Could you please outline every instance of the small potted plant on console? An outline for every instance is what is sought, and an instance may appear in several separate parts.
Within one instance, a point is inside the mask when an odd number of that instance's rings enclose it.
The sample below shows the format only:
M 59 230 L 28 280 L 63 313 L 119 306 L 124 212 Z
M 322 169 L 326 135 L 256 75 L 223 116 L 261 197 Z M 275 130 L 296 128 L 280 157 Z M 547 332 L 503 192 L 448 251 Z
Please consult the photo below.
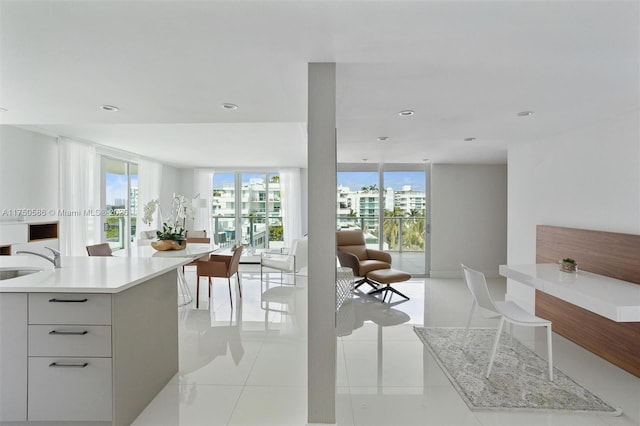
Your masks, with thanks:
M 567 258 L 562 259 L 560 262 L 561 267 L 561 271 L 566 272 L 576 272 L 577 270 L 577 264 L 575 260 L 567 257 Z

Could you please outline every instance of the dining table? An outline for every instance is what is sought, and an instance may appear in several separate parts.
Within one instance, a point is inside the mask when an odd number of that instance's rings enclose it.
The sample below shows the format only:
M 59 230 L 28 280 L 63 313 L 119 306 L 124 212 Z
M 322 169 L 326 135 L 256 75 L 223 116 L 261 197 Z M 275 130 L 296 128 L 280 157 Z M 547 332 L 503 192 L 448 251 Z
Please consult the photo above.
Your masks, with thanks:
M 219 248 L 216 244 L 196 243 L 188 243 L 184 249 L 178 250 L 173 250 L 159 251 L 155 249 L 150 245 L 138 246 L 133 245 L 127 248 L 119 250 L 113 252 L 113 256 L 147 258 L 153 257 L 162 258 L 184 258 L 183 266 L 201 257 L 217 251 Z M 193 301 L 193 297 L 189 288 L 181 266 L 177 268 L 179 292 L 178 295 L 178 306 L 183 306 L 187 305 Z

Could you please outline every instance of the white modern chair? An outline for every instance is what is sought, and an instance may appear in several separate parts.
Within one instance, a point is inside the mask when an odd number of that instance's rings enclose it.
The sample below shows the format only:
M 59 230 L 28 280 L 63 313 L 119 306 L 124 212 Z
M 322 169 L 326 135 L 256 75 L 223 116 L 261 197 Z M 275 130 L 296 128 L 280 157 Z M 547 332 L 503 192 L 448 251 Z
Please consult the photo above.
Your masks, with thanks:
M 466 283 L 474 299 L 470 313 L 467 322 L 464 338 L 466 339 L 472 317 L 477 305 L 485 318 L 500 318 L 496 336 L 494 341 L 489 363 L 485 378 L 489 377 L 505 321 L 510 323 L 511 329 L 511 333 L 513 333 L 513 324 L 518 325 L 534 327 L 547 327 L 547 352 L 549 376 L 549 380 L 553 382 L 552 345 L 552 325 L 551 321 L 540 318 L 527 312 L 515 303 L 510 301 L 494 301 L 489 291 L 484 274 L 480 272 L 467 267 L 461 264 L 463 270 Z
M 307 255 L 307 239 L 298 239 L 293 242 L 291 250 L 287 253 L 267 252 L 261 253 L 260 265 L 261 283 L 263 280 L 263 268 L 275 269 L 281 272 L 281 280 L 284 273 L 293 273 L 294 277 L 294 285 L 296 285 L 296 278 L 297 274 L 302 268 L 306 267 Z

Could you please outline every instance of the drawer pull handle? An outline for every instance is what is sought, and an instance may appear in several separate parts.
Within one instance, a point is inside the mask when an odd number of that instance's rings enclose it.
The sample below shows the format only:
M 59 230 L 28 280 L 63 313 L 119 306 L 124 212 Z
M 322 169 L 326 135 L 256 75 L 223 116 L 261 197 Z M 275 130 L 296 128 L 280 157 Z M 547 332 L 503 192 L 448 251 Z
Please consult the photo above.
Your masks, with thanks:
M 65 303 L 83 303 L 88 301 L 88 299 L 87 298 L 81 299 L 61 299 L 53 298 L 48 300 L 50 301 L 48 302 Z
M 88 363 L 74 364 L 62 363 L 58 363 L 54 362 L 50 364 L 49 363 L 49 367 L 54 368 L 84 368 L 88 366 Z
M 87 330 L 79 331 L 59 331 L 53 330 L 49 332 L 49 335 L 84 335 L 88 334 L 88 331 Z

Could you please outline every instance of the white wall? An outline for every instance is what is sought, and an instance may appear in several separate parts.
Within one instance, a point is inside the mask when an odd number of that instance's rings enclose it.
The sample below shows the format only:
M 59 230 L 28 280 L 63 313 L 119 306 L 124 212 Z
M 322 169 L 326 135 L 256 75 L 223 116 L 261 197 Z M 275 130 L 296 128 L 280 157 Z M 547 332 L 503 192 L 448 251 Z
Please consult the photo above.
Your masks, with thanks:
M 536 225 L 540 224 L 636 234 L 640 234 L 640 118 L 637 111 L 595 124 L 589 127 L 564 133 L 532 143 L 514 147 L 509 150 L 508 262 L 512 264 L 535 263 Z M 508 295 L 531 308 L 533 304 L 533 292 L 511 281 L 508 285 Z
M 49 210 L 58 208 L 58 146 L 55 138 L 5 125 L 0 125 L 0 221 L 10 221 L 18 219 L 7 214 L 2 215 L 2 211 L 6 209 L 44 209 Z M 25 220 L 39 220 L 43 217 L 26 217 Z
M 177 168 L 166 165 L 163 165 L 160 192 L 160 205 L 164 220 L 166 220 L 171 212 L 174 194 L 177 195 L 183 195 L 188 198 L 191 198 L 194 194 L 182 192 L 181 183 L 181 170 Z
M 307 235 L 309 231 L 308 214 L 309 190 L 308 180 L 309 176 L 307 168 L 301 168 L 300 171 L 301 183 L 300 187 L 302 192 L 300 195 L 301 201 L 301 212 L 302 216 L 301 221 L 301 229 L 302 235 Z
M 452 165 L 434 164 L 431 168 L 431 241 L 430 251 L 431 261 L 430 276 L 435 277 L 461 277 L 460 262 L 482 271 L 488 276 L 498 276 L 498 265 L 506 263 L 507 219 L 507 167 L 503 165 Z

